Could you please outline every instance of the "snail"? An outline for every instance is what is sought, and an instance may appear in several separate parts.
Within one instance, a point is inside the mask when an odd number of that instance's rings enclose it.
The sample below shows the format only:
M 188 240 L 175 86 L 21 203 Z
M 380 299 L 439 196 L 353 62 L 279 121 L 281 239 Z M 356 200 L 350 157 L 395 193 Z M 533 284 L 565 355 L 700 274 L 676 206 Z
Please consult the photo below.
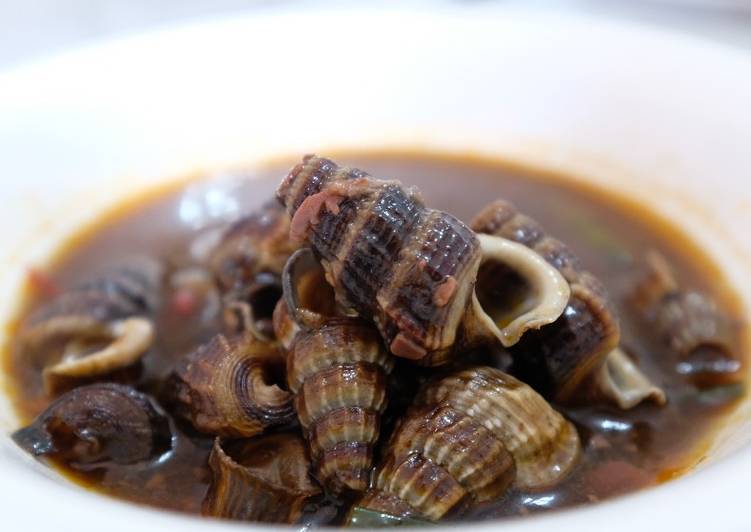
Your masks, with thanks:
M 236 332 L 247 330 L 259 339 L 267 341 L 273 338 L 271 317 L 274 307 L 281 294 L 280 275 L 287 260 L 297 247 L 289 238 L 289 216 L 276 200 L 272 199 L 250 214 L 241 218 L 231 225 L 221 236 L 219 242 L 210 254 L 209 265 L 224 299 L 225 320 L 230 330 Z
M 318 329 L 301 332 L 295 340 L 287 360 L 287 377 L 290 390 L 294 393 L 297 414 L 309 442 L 316 477 L 330 492 L 339 493 L 345 490 L 364 491 L 367 487 L 373 460 L 373 448 L 379 436 L 380 416 L 386 406 L 387 378 L 393 367 L 392 357 L 382 346 L 378 333 L 372 326 L 356 318 L 330 319 Z
M 391 353 L 430 366 L 445 364 L 468 346 L 485 343 L 499 343 L 507 347 L 515 344 L 526 331 L 555 321 L 565 309 L 570 288 L 558 271 L 525 246 L 498 237 L 477 235 L 458 219 L 444 212 L 426 208 L 415 190 L 405 190 L 399 182 L 376 180 L 361 170 L 341 167 L 326 158 L 307 156 L 286 176 L 276 193 L 291 217 L 290 234 L 292 240 L 309 243 L 323 266 L 327 280 L 334 290 L 337 303 L 344 311 L 374 322 Z M 499 262 L 510 265 L 528 281 L 535 301 L 530 307 L 510 309 L 503 323 L 493 319 L 482 307 L 473 289 L 480 263 Z
M 461 512 L 469 506 L 501 498 L 509 487 L 534 490 L 553 486 L 570 473 L 577 461 L 581 448 L 575 427 L 549 406 L 544 399 L 527 385 L 495 368 L 480 366 L 460 371 L 429 383 L 419 393 L 414 403 L 395 430 L 384 452 L 384 457 L 375 474 L 373 486 L 355 506 L 399 517 L 411 516 L 436 521 Z
M 582 398 L 587 398 L 595 401 L 605 399 L 615 403 L 620 409 L 625 410 L 633 408 L 644 401 L 649 400 L 660 406 L 665 405 L 667 401 L 666 393 L 649 379 L 645 375 L 622 348 L 618 347 L 609 353 L 602 365 L 588 377 L 588 384 L 582 394 Z
M 511 347 L 515 374 L 558 401 L 580 400 L 585 397 L 603 399 L 614 403 L 623 409 L 632 408 L 648 398 L 659 404 L 665 404 L 665 396 L 619 348 L 620 332 L 617 315 L 602 283 L 582 266 L 578 258 L 565 244 L 547 234 L 535 220 L 521 213 L 512 204 L 498 199 L 486 207 L 476 216 L 471 225 L 478 232 L 501 236 L 527 246 L 538 253 L 561 273 L 571 287 L 571 296 L 564 312 L 556 321 L 524 336 L 519 343 Z M 488 297 L 504 273 L 497 268 L 480 271 L 478 293 Z
M 212 472 L 212 479 L 201 509 L 204 515 L 240 520 L 273 523 L 295 523 L 301 515 L 305 501 L 322 493 L 320 489 L 309 477 L 310 462 L 306 454 L 305 442 L 296 434 L 280 433 L 226 442 L 216 437 L 209 458 L 209 466 Z
M 738 382 L 743 379 L 741 362 L 732 349 L 738 325 L 720 311 L 714 301 L 698 291 L 688 291 L 681 288 L 667 260 L 659 253 L 652 251 L 647 254 L 644 271 L 636 284 L 631 303 L 645 321 L 649 321 L 661 342 L 675 357 L 676 370 L 698 387 L 716 386 Z
M 25 351 L 40 360 L 44 367 L 42 375 L 45 392 L 54 395 L 86 380 L 100 379 L 120 370 L 134 366 L 152 345 L 155 336 L 153 316 L 158 306 L 161 286 L 162 268 L 157 262 L 142 259 L 116 268 L 95 280 L 75 287 L 63 293 L 32 313 L 22 326 L 20 333 Z
M 343 315 L 336 306 L 333 291 L 325 279 L 325 273 L 310 248 L 301 248 L 291 255 L 282 272 L 283 297 L 279 301 L 274 311 L 273 322 L 275 337 L 284 349 L 290 350 L 297 334 L 303 329 L 310 330 L 319 328 L 330 318 Z
M 206 433 L 230 437 L 248 437 L 258 434 L 271 427 L 289 424 L 295 420 L 295 414 L 290 393 L 277 384 L 283 380 L 284 357 L 275 344 L 262 342 L 248 334 L 228 338 L 219 333 L 210 341 L 182 359 L 173 370 L 168 380 L 165 393 L 177 414 L 191 422 L 197 430 Z
M 345 491 L 359 492 L 366 490 L 373 463 L 374 447 L 379 437 L 381 415 L 387 404 L 387 379 L 393 368 L 393 358 L 383 346 L 378 332 L 372 325 L 357 317 L 338 316 L 333 306 L 333 296 L 320 275 L 321 269 L 308 248 L 302 248 L 290 258 L 283 272 L 284 298 L 279 302 L 274 318 L 277 336 L 287 348 L 287 380 L 290 391 L 294 394 L 297 414 L 309 444 L 315 477 L 329 492 L 340 494 Z
M 85 469 L 109 463 L 124 465 L 134 464 L 154 459 L 169 451 L 172 446 L 172 434 L 168 419 L 160 407 L 148 396 L 130 387 L 112 383 L 96 383 L 76 388 L 62 395 L 54 401 L 28 426 L 13 433 L 12 438 L 21 447 L 34 456 L 45 456 L 63 461 L 76 469 Z

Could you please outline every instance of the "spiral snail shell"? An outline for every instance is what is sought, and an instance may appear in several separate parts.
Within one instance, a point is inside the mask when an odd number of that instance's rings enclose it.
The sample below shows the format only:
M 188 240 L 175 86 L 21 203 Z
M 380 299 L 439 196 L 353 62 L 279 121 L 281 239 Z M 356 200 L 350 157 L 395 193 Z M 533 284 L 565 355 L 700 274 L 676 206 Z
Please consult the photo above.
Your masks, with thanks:
M 295 394 L 295 404 L 299 420 L 308 439 L 316 478 L 330 491 L 337 493 L 347 490 L 365 491 L 373 464 L 373 448 L 379 436 L 381 414 L 386 406 L 386 380 L 393 367 L 392 357 L 383 347 L 377 331 L 370 325 L 360 319 L 343 317 L 330 319 L 318 329 L 300 332 L 294 342 L 287 359 L 287 377 L 290 390 Z
M 426 385 L 418 395 L 415 402 L 394 432 L 375 475 L 374 485 L 358 503 L 359 507 L 383 511 L 393 515 L 416 515 L 435 521 L 461 510 L 466 506 L 500 498 L 509 486 L 513 485 L 521 489 L 538 489 L 556 484 L 570 472 L 580 453 L 579 439 L 575 428 L 547 404 L 543 398 L 523 383 L 497 369 L 486 367 L 475 367 L 455 373 Z
M 297 247 L 289 238 L 289 217 L 278 201 L 272 199 L 250 214 L 239 219 L 224 232 L 209 258 L 209 264 L 224 301 L 225 320 L 230 330 L 237 332 L 247 330 L 261 340 L 270 340 L 274 334 L 270 316 L 282 291 L 280 279 L 282 270 L 288 258 Z
M 146 259 L 134 259 L 111 270 L 95 280 L 81 284 L 61 294 L 31 314 L 23 324 L 20 333 L 25 351 L 41 362 L 44 368 L 42 374 L 45 391 L 50 395 L 55 395 L 83 382 L 102 379 L 113 373 L 136 365 L 153 343 L 155 335 L 152 317 L 158 308 L 163 269 L 160 263 Z
M 360 170 L 339 166 L 326 158 L 307 156 L 284 179 L 276 193 L 291 217 L 290 235 L 295 240 L 308 242 L 318 256 L 341 307 L 375 323 L 388 348 L 394 355 L 419 361 L 426 366 L 447 363 L 465 345 L 490 341 L 512 346 L 528 328 L 536 328 L 555 320 L 563 310 L 569 294 L 568 285 L 558 272 L 525 247 L 499 238 L 485 237 L 481 240 L 463 223 L 449 214 L 425 207 L 416 191 L 403 188 L 399 182 L 377 180 Z M 521 312 L 502 327 L 489 317 L 479 305 L 473 291 L 478 269 L 483 260 L 508 261 L 529 276 L 539 300 L 533 309 Z
M 89 468 L 98 464 L 113 463 L 123 465 L 133 464 L 153 459 L 167 452 L 172 446 L 172 434 L 169 421 L 162 409 L 148 396 L 130 387 L 112 383 L 96 383 L 79 387 L 65 393 L 55 400 L 30 425 L 15 432 L 12 437 L 15 442 L 34 456 L 46 456 L 59 459 L 77 468 Z
M 280 433 L 227 442 L 216 437 L 209 459 L 209 466 L 212 472 L 212 479 L 203 504 L 202 513 L 206 515 L 231 519 L 272 523 L 293 523 L 297 521 L 307 500 L 321 493 L 320 489 L 309 477 L 310 462 L 306 453 L 305 443 L 298 434 Z
M 249 437 L 260 433 L 269 427 L 290 424 L 295 418 L 291 394 L 277 384 L 283 371 L 283 355 L 275 344 L 262 342 L 247 334 L 229 338 L 220 334 L 180 361 L 168 379 L 166 394 L 176 413 L 188 420 L 201 432 L 230 437 Z
M 737 382 L 743 379 L 743 366 L 737 354 L 733 353 L 734 336 L 737 332 L 737 324 L 721 311 L 715 302 L 701 292 L 682 289 L 668 261 L 656 251 L 651 251 L 646 256 L 643 270 L 634 290 L 631 303 L 643 319 L 652 324 L 659 340 L 675 358 L 676 370 L 694 384 L 700 387 L 714 386 Z
M 308 440 L 315 476 L 328 491 L 337 494 L 347 491 L 365 491 L 373 464 L 374 446 L 379 437 L 381 415 L 387 404 L 387 379 L 393 368 L 393 358 L 384 347 L 377 330 L 363 319 L 337 314 L 331 289 L 322 277 L 323 271 L 309 248 L 296 251 L 286 264 L 282 277 L 284 296 L 279 302 L 274 314 L 275 335 L 287 350 L 287 380 L 289 389 L 295 394 L 295 405 L 300 423 Z
M 617 317 L 602 283 L 583 268 L 579 260 L 565 244 L 547 235 L 536 221 L 521 213 L 511 204 L 502 200 L 497 200 L 483 209 L 470 224 L 477 232 L 500 236 L 522 244 L 534 250 L 559 271 L 570 285 L 571 295 L 564 313 L 553 323 L 529 333 L 516 345 L 511 348 L 515 361 L 515 371 L 525 380 L 560 401 L 569 400 L 587 378 L 601 367 L 608 356 L 619 344 L 620 330 Z M 499 271 L 480 271 L 480 282 L 484 293 L 499 275 Z

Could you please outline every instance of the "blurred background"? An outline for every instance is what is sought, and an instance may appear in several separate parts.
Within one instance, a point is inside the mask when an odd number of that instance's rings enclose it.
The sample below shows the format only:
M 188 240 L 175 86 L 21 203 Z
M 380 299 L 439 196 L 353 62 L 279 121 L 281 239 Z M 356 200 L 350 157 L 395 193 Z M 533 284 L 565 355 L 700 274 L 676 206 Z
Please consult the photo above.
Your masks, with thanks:
M 0 70 L 68 47 L 80 45 L 112 36 L 123 35 L 168 25 L 275 8 L 282 6 L 289 9 L 311 9 L 323 6 L 344 9 L 352 9 L 364 6 L 383 8 L 408 8 L 412 5 L 435 5 L 438 10 L 443 5 L 457 4 L 476 5 L 493 1 L 515 8 L 533 8 L 586 13 L 623 19 L 654 26 L 671 28 L 716 40 L 721 43 L 751 48 L 751 0 L 381 0 L 367 1 L 345 0 L 76 0 L 0 0 Z

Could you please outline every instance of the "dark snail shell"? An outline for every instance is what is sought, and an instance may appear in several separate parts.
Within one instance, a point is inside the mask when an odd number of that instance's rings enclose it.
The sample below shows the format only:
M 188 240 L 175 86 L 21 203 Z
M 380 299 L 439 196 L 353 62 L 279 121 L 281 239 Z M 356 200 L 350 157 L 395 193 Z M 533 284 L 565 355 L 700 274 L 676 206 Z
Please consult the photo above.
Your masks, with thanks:
M 570 472 L 580 453 L 578 434 L 573 426 L 547 404 L 544 399 L 526 385 L 499 370 L 488 367 L 475 367 L 426 384 L 393 434 L 375 477 L 374 487 L 363 497 L 358 506 L 399 516 L 415 515 L 435 521 L 460 511 L 466 506 L 499 499 L 511 484 L 521 489 L 538 489 L 554 485 Z
M 111 383 L 97 383 L 73 389 L 52 402 L 45 411 L 36 418 L 32 424 L 15 432 L 12 437 L 19 446 L 34 456 L 45 456 L 62 461 L 75 468 L 88 468 L 109 463 L 128 465 L 153 459 L 170 450 L 172 445 L 172 436 L 169 422 L 162 410 L 150 397 L 129 387 Z
M 87 379 L 92 380 L 135 365 L 152 344 L 155 336 L 152 317 L 159 303 L 161 288 L 162 266 L 144 258 L 116 268 L 96 280 L 82 284 L 60 295 L 31 314 L 22 326 L 20 334 L 25 351 L 42 365 L 45 390 L 52 395 Z
M 212 478 L 203 506 L 203 515 L 239 520 L 272 523 L 295 523 L 301 516 L 304 504 L 309 498 L 319 495 L 322 491 L 309 478 L 310 461 L 307 456 L 305 443 L 297 434 L 282 433 L 241 440 L 224 442 L 216 438 L 209 459 Z
M 380 417 L 386 405 L 386 380 L 393 367 L 392 357 L 383 347 L 377 331 L 367 323 L 357 318 L 333 318 L 318 329 L 299 332 L 287 358 L 287 377 L 290 390 L 294 393 L 297 414 L 309 442 L 315 477 L 331 492 L 338 493 L 346 490 L 364 491 L 367 487 L 373 463 L 373 448 L 379 436 Z
M 470 300 L 480 256 L 479 242 L 472 231 L 457 219 L 445 213 L 426 208 L 413 191 L 406 190 L 397 182 L 376 180 L 361 170 L 342 167 L 325 158 L 308 156 L 288 174 L 276 193 L 292 218 L 290 235 L 296 240 L 309 242 L 320 259 L 340 305 L 375 323 L 392 353 L 406 358 L 423 359 L 430 352 L 449 348 L 455 342 L 459 326 Z
M 262 272 L 274 273 L 279 276 L 288 258 L 297 248 L 289 241 L 289 216 L 276 199 L 271 199 L 255 211 L 233 223 L 223 234 L 218 245 L 212 252 L 209 261 L 219 287 L 225 292 L 241 291 L 254 282 L 257 275 Z
M 354 313 L 376 324 L 387 346 L 393 354 L 430 366 L 446 364 L 469 348 L 485 344 L 513 345 L 528 329 L 536 329 L 557 319 L 563 311 L 570 289 L 562 276 L 535 253 L 522 245 L 497 237 L 485 235 L 479 238 L 463 223 L 446 213 L 426 208 L 413 190 L 405 190 L 398 182 L 376 180 L 360 170 L 340 167 L 328 159 L 309 156 L 291 171 L 279 188 L 278 195 L 292 216 L 290 233 L 293 238 L 308 241 L 321 261 L 328 281 L 333 287 L 338 303 L 345 313 Z M 480 305 L 473 290 L 480 261 L 510 263 L 528 277 L 537 299 L 530 309 L 514 304 L 509 310 L 510 318 L 506 324 L 497 323 Z
M 239 332 L 247 328 L 260 339 L 268 340 L 272 335 L 271 315 L 275 305 L 281 294 L 280 275 L 287 260 L 297 247 L 289 238 L 289 217 L 284 208 L 274 198 L 256 211 L 240 219 L 228 228 L 209 258 L 210 266 L 224 299 L 226 319 L 231 330 Z
M 547 235 L 538 223 L 518 211 L 510 203 L 499 200 L 484 208 L 471 223 L 476 232 L 499 236 L 522 244 L 534 250 L 559 271 L 570 285 L 571 297 L 563 314 L 553 323 L 526 334 L 511 350 L 515 363 L 515 371 L 527 382 L 559 401 L 569 400 L 589 375 L 602 365 L 609 353 L 618 346 L 620 335 L 618 319 L 602 283 L 582 267 L 579 260 L 565 244 Z M 498 281 L 513 273 L 496 264 L 494 269 L 481 269 L 478 279 L 478 295 L 492 294 Z
M 166 394 L 178 414 L 191 422 L 197 430 L 211 434 L 232 437 L 249 437 L 260 433 L 270 427 L 288 424 L 294 420 L 295 414 L 292 402 L 292 395 L 277 384 L 282 379 L 284 363 L 283 356 L 276 345 L 262 342 L 249 335 L 228 338 L 220 334 L 183 359 L 174 370 L 168 381 Z
M 682 290 L 670 266 L 663 256 L 653 251 L 647 256 L 641 278 L 635 286 L 632 303 L 644 320 L 649 322 L 659 339 L 675 357 L 677 370 L 698 387 L 713 386 L 737 382 L 742 379 L 742 364 L 732 348 L 737 330 L 737 325 L 717 307 L 716 303 L 701 292 Z

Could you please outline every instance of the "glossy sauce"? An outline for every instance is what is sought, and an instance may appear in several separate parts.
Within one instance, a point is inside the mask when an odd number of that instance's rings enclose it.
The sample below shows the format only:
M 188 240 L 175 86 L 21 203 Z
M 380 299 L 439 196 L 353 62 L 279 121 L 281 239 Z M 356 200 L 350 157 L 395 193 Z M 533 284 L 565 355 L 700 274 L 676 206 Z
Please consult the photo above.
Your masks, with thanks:
M 727 314 L 738 316 L 738 304 L 710 261 L 676 228 L 632 204 L 601 191 L 589 190 L 563 178 L 536 175 L 530 171 L 472 159 L 400 154 L 348 155 L 337 159 L 382 178 L 394 178 L 419 187 L 427 205 L 450 212 L 467 222 L 491 200 L 501 197 L 513 202 L 519 210 L 538 220 L 549 234 L 567 243 L 580 258 L 583 265 L 605 283 L 620 313 L 623 346 L 637 358 L 644 372 L 667 393 L 669 404 L 662 408 L 647 403 L 627 412 L 604 406 L 561 409 L 580 429 L 584 453 L 573 474 L 552 490 L 535 493 L 509 492 L 503 500 L 475 509 L 470 518 L 517 515 L 596 501 L 659 483 L 689 469 L 702 458 L 702 446 L 724 414 L 728 413 L 744 391 L 738 386 L 700 392 L 675 373 L 672 359 L 625 304 L 635 265 L 648 249 L 657 249 L 671 261 L 682 286 L 711 294 Z M 190 265 L 190 244 L 200 235 L 254 209 L 270 197 L 292 162 L 270 168 L 211 177 L 165 196 L 153 198 L 108 222 L 67 249 L 45 274 L 56 287 L 65 289 L 134 254 L 148 254 L 165 259 L 174 267 Z M 84 473 L 60 467 L 70 476 L 91 489 L 140 503 L 199 514 L 210 473 L 206 464 L 212 440 L 175 421 L 177 436 L 175 450 L 147 468 L 107 467 Z M 146 355 L 139 388 L 157 395 L 160 382 L 175 361 L 217 331 L 219 321 L 212 316 L 177 317 L 170 305 L 164 305 L 158 320 L 158 344 Z M 10 345 L 4 362 L 12 377 L 12 398 L 22 422 L 31 421 L 49 402 L 41 388 L 39 370 L 21 357 L 16 345 Z M 24 312 L 46 301 L 38 282 L 30 294 Z M 164 301 L 174 300 L 170 287 L 165 287 Z M 739 337 L 736 352 L 744 353 Z

